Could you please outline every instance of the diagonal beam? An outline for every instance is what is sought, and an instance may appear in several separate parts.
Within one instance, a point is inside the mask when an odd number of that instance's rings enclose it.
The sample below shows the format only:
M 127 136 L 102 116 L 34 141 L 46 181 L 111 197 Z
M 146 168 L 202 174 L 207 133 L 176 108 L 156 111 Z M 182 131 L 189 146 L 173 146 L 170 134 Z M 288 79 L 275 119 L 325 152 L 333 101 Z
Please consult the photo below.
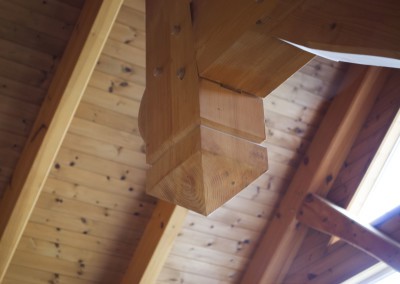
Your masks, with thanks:
M 306 233 L 306 228 L 296 222 L 296 215 L 305 196 L 309 193 L 319 193 L 324 197 L 330 188 L 356 137 L 373 105 L 386 77 L 386 69 L 374 67 L 367 68 L 359 66 L 352 66 L 349 71 L 337 96 L 333 102 L 321 124 L 305 156 L 285 194 L 264 234 L 243 278 L 241 283 L 277 283 L 281 282 L 295 255 Z
M 378 260 L 353 246 L 343 241 L 339 241 L 334 244 L 324 253 L 323 257 L 316 259 L 308 264 L 308 265 L 285 277 L 284 283 L 340 283 L 352 277 L 378 263 Z M 400 241 L 400 207 L 397 208 L 372 223 L 373 227 L 390 238 L 398 242 Z
M 338 206 L 315 194 L 309 194 L 306 197 L 296 217 L 301 223 L 324 233 L 338 237 L 368 254 L 384 262 L 396 270 L 400 272 L 400 244 L 385 235 L 370 225 L 363 224 L 352 218 L 346 210 Z
M 23 151 L 18 162 L 12 178 L 0 203 L 0 283 L 2 281 L 42 189 L 56 155 L 91 75 L 123 0 L 96 0 L 94 1 L 86 1 L 80 16 L 49 89 Z
M 182 226 L 187 213 L 187 209 L 160 200 L 155 209 L 135 252 L 123 279 L 122 284 L 141 283 L 155 283 L 172 247 L 174 241 Z

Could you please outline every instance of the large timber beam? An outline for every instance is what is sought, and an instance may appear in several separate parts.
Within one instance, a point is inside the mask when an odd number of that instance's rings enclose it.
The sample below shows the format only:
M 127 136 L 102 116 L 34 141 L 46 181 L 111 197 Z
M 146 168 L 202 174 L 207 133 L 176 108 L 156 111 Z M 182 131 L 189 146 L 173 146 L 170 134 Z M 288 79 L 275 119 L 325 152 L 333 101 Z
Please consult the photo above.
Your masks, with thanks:
M 311 48 L 349 54 L 366 55 L 396 59 L 400 60 L 400 23 L 398 20 L 400 16 L 400 10 L 397 0 L 384 0 L 380 1 L 370 0 L 362 1 L 340 0 L 336 1 L 322 0 L 307 0 L 303 1 L 295 1 L 301 3 L 297 8 L 292 10 L 283 20 L 272 14 L 271 25 L 268 19 L 264 25 L 260 25 L 259 30 L 270 35 Z M 359 57 L 360 63 L 363 63 L 363 57 Z M 400 67 L 399 62 L 397 66 Z
M 176 237 L 180 230 L 187 214 L 187 209 L 164 201 L 160 200 L 157 205 L 138 245 L 127 270 L 121 283 L 124 284 L 140 283 L 144 284 L 149 283 L 155 283 L 168 256 Z
M 323 120 L 298 169 L 277 209 L 260 242 L 243 278 L 241 283 L 280 283 L 298 250 L 306 232 L 306 227 L 300 225 L 295 218 L 305 196 L 309 193 L 318 193 L 324 197 L 331 186 L 370 110 L 386 78 L 387 70 L 375 67 L 352 66 L 349 71 L 337 95 Z
M 370 225 L 361 223 L 356 220 L 344 209 L 315 194 L 309 194 L 306 197 L 297 214 L 297 219 L 302 223 L 312 228 L 327 234 L 338 237 L 370 255 L 384 262 L 396 270 L 400 272 L 400 244 L 380 232 Z
M 267 158 L 266 149 L 258 144 L 265 139 L 265 130 L 262 99 L 233 90 L 214 82 L 198 78 L 189 1 L 175 0 L 168 1 L 155 0 L 146 2 L 146 45 L 147 49 L 146 68 L 146 90 L 139 116 L 140 129 L 146 143 L 146 152 L 147 162 L 151 165 L 147 177 L 147 193 L 161 199 L 184 207 L 204 215 L 208 215 L 240 191 L 267 170 Z
M 17 164 L 16 169 L 1 201 L 0 208 L 0 283 L 2 281 L 42 189 L 53 162 L 91 75 L 123 0 L 86 1 L 82 11 L 48 91 L 47 95 L 43 103 L 24 149 Z
M 271 14 L 286 15 L 299 4 L 292 2 L 293 6 L 285 10 L 281 9 L 281 1 L 253 1 L 237 0 L 229 1 L 229 5 L 223 0 L 194 0 L 192 5 L 193 15 L 193 23 L 196 47 L 196 57 L 200 76 L 232 87 L 239 90 L 262 97 L 266 96 L 315 56 L 294 47 L 274 37 L 259 33 L 253 29 L 262 23 L 264 18 Z
M 372 0 L 357 2 L 349 0 L 331 1 L 327 0 L 259 1 L 233 0 L 227 6 L 224 0 L 193 0 L 193 21 L 196 46 L 196 55 L 200 76 L 264 97 L 308 61 L 313 55 L 291 46 L 282 40 L 299 45 L 305 48 L 311 48 L 309 51 L 345 61 L 371 65 L 394 66 L 400 67 L 400 28 L 398 3 L 394 0 L 376 1 Z M 329 54 L 325 51 L 336 52 Z

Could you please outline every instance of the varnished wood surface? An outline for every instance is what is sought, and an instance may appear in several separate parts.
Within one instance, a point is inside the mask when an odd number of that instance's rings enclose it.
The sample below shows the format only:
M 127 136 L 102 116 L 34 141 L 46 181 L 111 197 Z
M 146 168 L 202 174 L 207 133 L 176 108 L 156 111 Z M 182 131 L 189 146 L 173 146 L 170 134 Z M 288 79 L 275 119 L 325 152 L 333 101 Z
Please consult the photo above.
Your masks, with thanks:
M 400 244 L 368 224 L 364 224 L 344 209 L 315 194 L 310 194 L 305 197 L 296 218 L 305 225 L 332 236 L 338 237 L 342 240 L 390 266 L 394 269 L 400 271 L 399 259 L 400 251 Z
M 0 232 L 1 236 L 0 247 L 0 281 L 3 280 L 12 259 L 15 255 L 16 249 L 41 192 L 45 181 L 77 107 L 85 90 L 100 53 L 121 5 L 123 1 L 115 1 L 103 2 L 95 1 L 89 2 L 83 7 L 72 33 L 63 56 L 51 82 L 45 98 L 31 131 L 27 142 L 22 152 L 0 204 L 1 211 L 0 218 Z M 38 17 L 36 24 L 40 22 L 41 17 Z
M 13 170 L 30 131 L 55 70 L 62 55 L 75 22 L 81 10 L 54 0 L 50 0 L 47 6 L 39 1 L 1 1 L 0 6 L 0 86 L 0 136 L 10 142 L 1 145 L 0 172 L 0 197 L 11 177 Z M 52 34 L 49 27 L 59 29 L 56 34 Z
M 46 183 L 18 249 L 18 254 L 12 262 L 4 283 L 43 283 L 47 282 L 72 283 L 114 283 L 121 279 L 155 206 L 154 199 L 144 194 L 146 174 L 145 148 L 138 131 L 138 110 L 145 86 L 144 0 L 126 0 L 89 83 L 89 87 L 82 100 Z M 181 281 L 185 283 L 233 283 L 238 282 L 255 248 L 262 231 L 271 216 L 272 211 L 288 185 L 303 153 L 310 142 L 344 72 L 345 65 L 316 58 L 307 65 L 264 100 L 264 107 L 270 170 L 221 208 L 206 219 L 194 213 L 189 213 L 158 279 L 158 283 L 174 283 Z M 1 68 L 0 80 L 7 83 L 8 88 L 1 88 L 0 92 L 13 99 L 10 104 L 23 106 L 29 113 L 41 103 L 42 83 L 34 81 L 41 78 L 37 72 L 29 73 L 20 79 L 11 79 L 7 69 Z M 17 44 L 49 54 L 62 50 L 62 41 L 42 31 L 38 41 L 32 26 L 15 30 Z M 23 135 L 28 127 L 18 119 L 6 128 L 14 130 L 0 136 L 1 156 L 11 160 L 23 145 Z M 8 22 L 0 17 L 0 34 L 9 37 L 13 29 Z M 53 0 L 77 9 L 82 1 Z M 5 119 L 21 108 L 8 107 L 12 112 L 0 111 Z M 50 60 L 35 60 L 45 66 Z M 19 84 L 27 78 L 33 83 Z M 26 119 L 27 125 L 33 120 Z
M 400 98 L 398 95 L 398 80 L 400 75 L 398 71 L 395 71 L 390 74 L 386 85 L 367 119 L 354 144 L 327 198 L 337 204 L 344 207 L 348 204 L 359 184 L 379 146 L 384 136 L 399 108 L 400 102 Z M 324 275 L 325 280 L 334 282 L 349 276 L 353 275 L 365 268 L 374 263 L 374 259 L 368 256 L 365 262 L 361 261 L 359 265 L 355 262 L 351 261 L 345 265 L 349 268 L 344 275 L 332 273 L 341 263 L 332 261 L 327 264 L 323 264 L 316 266 L 317 263 L 324 263 L 329 260 L 328 255 L 336 246 L 328 247 L 331 237 L 315 232 L 310 232 L 304 241 L 288 273 L 284 282 L 292 283 L 294 279 L 306 279 L 310 282 L 320 281 L 319 275 Z M 306 275 L 310 275 L 312 279 L 308 279 Z

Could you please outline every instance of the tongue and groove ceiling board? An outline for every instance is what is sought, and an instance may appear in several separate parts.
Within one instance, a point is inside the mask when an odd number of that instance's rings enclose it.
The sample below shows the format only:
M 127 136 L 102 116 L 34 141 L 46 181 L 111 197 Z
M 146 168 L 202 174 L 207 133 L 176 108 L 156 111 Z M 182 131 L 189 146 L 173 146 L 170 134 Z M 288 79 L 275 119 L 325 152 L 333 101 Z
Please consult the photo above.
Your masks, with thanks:
M 0 165 L 0 196 L 1 196 L 10 178 L 28 136 L 57 66 L 80 12 L 80 8 L 74 8 L 56 1 L 50 1 L 45 5 L 38 1 L 0 1 L 0 122 L 0 154 L 1 158 Z
M 8 284 L 35 283 L 120 283 L 156 206 L 156 200 L 144 193 L 146 177 L 145 147 L 138 128 L 138 112 L 145 85 L 145 0 L 126 0 L 119 13 L 69 129 L 3 281 Z M 270 170 L 207 218 L 191 212 L 187 215 L 155 283 L 239 283 L 252 258 L 260 238 L 278 202 L 284 194 L 300 162 L 331 102 L 348 66 L 316 57 L 263 100 L 267 138 L 264 144 L 268 149 Z M 4 180 L 3 188 L 11 173 L 28 134 L 69 36 L 64 34 L 71 31 L 84 1 L 76 0 L 19 1 L 1 0 L 0 7 L 10 7 L 32 11 L 31 17 L 25 12 L 15 13 L 22 18 L 11 17 L 0 8 L 0 146 L 0 183 Z M 393 76 L 392 82 L 378 100 L 333 186 L 331 199 L 346 204 L 364 173 L 366 167 L 400 103 L 396 84 L 398 77 Z M 326 248 L 329 238 L 310 230 L 284 281 L 289 282 L 298 278 L 316 282 L 320 274 L 327 279 L 334 279 L 331 271 L 336 271 L 337 258 L 325 259 L 332 251 Z M 58 33 L 59 22 L 69 24 Z M 360 263 L 371 263 L 360 256 Z

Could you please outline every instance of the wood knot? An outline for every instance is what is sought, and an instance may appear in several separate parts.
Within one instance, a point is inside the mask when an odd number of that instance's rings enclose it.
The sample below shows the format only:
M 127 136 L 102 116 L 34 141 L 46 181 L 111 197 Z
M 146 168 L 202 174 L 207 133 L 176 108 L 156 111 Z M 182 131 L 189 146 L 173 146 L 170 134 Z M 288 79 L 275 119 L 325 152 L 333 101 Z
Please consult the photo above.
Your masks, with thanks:
M 181 67 L 183 68 L 180 68 L 178 69 L 176 75 L 177 73 L 177 77 L 181 80 L 183 80 L 183 79 L 185 75 L 185 68 Z
M 156 67 L 153 71 L 153 75 L 154 77 L 158 77 L 162 75 L 163 71 L 163 68 L 161 67 Z
M 175 25 L 172 27 L 171 34 L 172 35 L 178 35 L 181 31 L 181 26 L 179 25 Z

